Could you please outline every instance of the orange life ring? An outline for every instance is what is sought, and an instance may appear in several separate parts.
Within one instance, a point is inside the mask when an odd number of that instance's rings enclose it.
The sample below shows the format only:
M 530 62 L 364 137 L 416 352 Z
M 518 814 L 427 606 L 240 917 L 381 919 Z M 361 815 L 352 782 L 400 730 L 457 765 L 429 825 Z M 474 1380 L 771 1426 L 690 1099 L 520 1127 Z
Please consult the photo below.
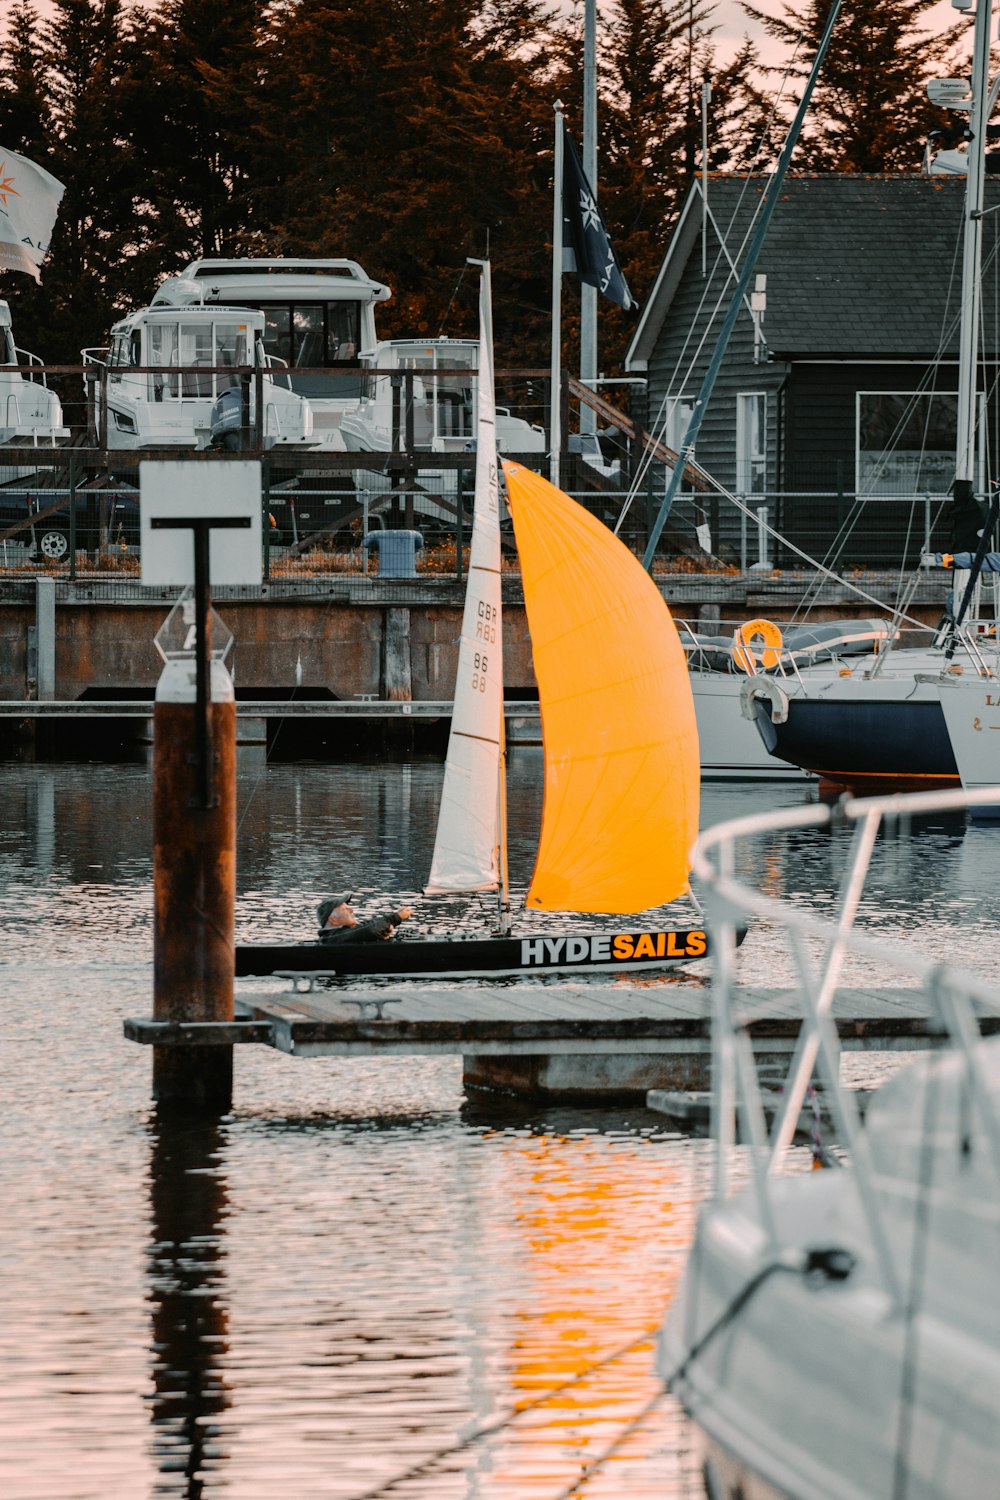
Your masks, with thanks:
M 760 662 L 765 669 L 775 667 L 779 663 L 783 641 L 780 628 L 774 623 L 765 619 L 754 619 L 741 625 L 734 633 L 732 655 L 735 666 L 748 675 L 754 675 L 757 670 L 757 656 L 752 648 L 759 642 L 762 648 Z

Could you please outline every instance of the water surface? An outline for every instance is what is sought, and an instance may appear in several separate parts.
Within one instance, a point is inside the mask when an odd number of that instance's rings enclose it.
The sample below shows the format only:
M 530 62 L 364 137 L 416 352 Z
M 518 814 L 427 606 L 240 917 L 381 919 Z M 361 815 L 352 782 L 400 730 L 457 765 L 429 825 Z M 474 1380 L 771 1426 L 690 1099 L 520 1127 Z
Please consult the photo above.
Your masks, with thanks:
M 150 780 L 142 766 L 0 766 L 0 877 L 3 1137 L 0 1152 L 6 1309 L 0 1324 L 0 1494 L 7 1500 L 83 1500 L 177 1496 L 235 1500 L 363 1496 L 553 1500 L 619 1438 L 656 1392 L 648 1334 L 659 1322 L 681 1268 L 710 1162 L 708 1143 L 677 1137 L 647 1110 L 536 1109 L 465 1099 L 459 1058 L 295 1061 L 264 1048 L 237 1049 L 234 1112 L 218 1123 L 185 1131 L 160 1126 L 150 1106 L 150 1053 L 121 1039 L 122 1017 L 151 1011 Z M 259 940 L 308 933 L 321 895 L 352 888 L 362 910 L 417 897 L 419 925 L 459 919 L 453 906 L 432 907 L 418 896 L 430 855 L 441 765 L 431 760 L 402 766 L 278 765 L 240 776 L 239 936 Z M 888 833 L 881 839 L 862 920 L 988 971 L 996 967 L 1000 836 L 953 819 Z M 577 1493 L 592 1497 L 694 1495 L 694 1456 L 675 1407 L 664 1399 Z M 762 837 L 744 857 L 746 872 L 767 889 L 821 907 L 831 902 L 847 856 L 847 835 L 804 832 L 782 842 Z M 512 878 L 527 880 L 539 818 L 540 760 L 519 752 L 511 762 Z M 704 821 L 803 800 L 805 787 L 705 787 Z M 745 948 L 751 978 L 780 982 L 771 934 L 752 931 Z M 508 1414 L 631 1345 L 571 1390 L 505 1424 Z M 447 1449 L 450 1455 L 386 1491 L 385 1485 Z

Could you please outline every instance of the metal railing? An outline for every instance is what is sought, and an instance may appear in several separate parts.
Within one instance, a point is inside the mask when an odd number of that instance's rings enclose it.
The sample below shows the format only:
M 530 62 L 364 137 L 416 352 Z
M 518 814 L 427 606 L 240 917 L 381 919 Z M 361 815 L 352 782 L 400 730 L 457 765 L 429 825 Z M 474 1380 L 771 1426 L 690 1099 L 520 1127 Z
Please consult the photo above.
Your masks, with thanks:
M 100 516 L 81 514 L 74 538 L 78 551 L 116 558 L 116 567 L 134 561 L 138 538 L 127 514 L 141 457 L 214 457 L 195 444 L 142 450 L 117 445 L 130 435 L 108 430 L 109 390 L 122 378 L 173 380 L 182 392 L 187 378 L 241 384 L 246 400 L 236 446 L 266 464 L 265 514 L 274 516 L 270 564 L 303 571 L 369 570 L 357 535 L 370 522 L 426 531 L 422 570 L 460 577 L 470 524 L 474 461 L 469 411 L 456 408 L 456 381 L 469 382 L 475 372 L 462 368 L 433 370 L 315 369 L 138 366 L 112 369 L 88 350 L 88 362 L 77 366 L 44 366 L 28 358 L 17 370 L 28 388 L 40 381 L 59 397 L 70 438 L 53 446 L 59 460 L 43 468 L 38 461 L 39 437 L 5 446 L 0 467 L 0 533 L 6 533 L 8 559 L 18 544 L 36 552 L 35 566 L 66 566 L 66 553 L 41 561 L 31 538 L 33 521 L 45 507 L 35 491 L 116 489 L 122 502 L 120 526 L 105 533 Z M 795 469 L 797 487 L 736 496 L 737 506 L 693 470 L 674 506 L 656 558 L 676 571 L 799 571 L 814 557 L 835 571 L 914 567 L 924 553 L 948 549 L 947 497 L 928 493 L 859 497 L 844 482 L 853 465 L 840 461 Z M 562 487 L 619 532 L 625 544 L 642 556 L 671 472 L 668 449 L 650 445 L 640 412 L 628 414 L 566 380 L 560 471 Z M 497 371 L 497 403 L 510 414 L 508 442 L 523 433 L 529 451 L 508 454 L 546 473 L 549 462 L 549 379 L 547 370 Z M 313 446 L 268 442 L 265 380 L 296 387 L 318 381 L 336 406 L 338 381 L 353 395 L 337 410 L 316 408 Z M 377 447 L 345 451 L 337 432 L 356 411 L 367 384 L 370 393 L 385 386 L 388 426 Z M 594 405 L 603 427 L 586 454 L 572 450 L 582 405 Z M 211 440 L 203 427 L 199 444 Z
M 863 800 L 843 799 L 835 806 L 819 805 L 751 816 L 718 825 L 701 835 L 694 849 L 692 868 L 713 935 L 713 1072 L 712 1131 L 716 1144 L 714 1194 L 721 1200 L 730 1190 L 729 1171 L 738 1125 L 750 1152 L 751 1189 L 762 1229 L 776 1252 L 779 1238 L 770 1187 L 771 1179 L 781 1171 L 815 1070 L 824 1086 L 837 1133 L 848 1153 L 856 1189 L 886 1291 L 898 1301 L 899 1278 L 860 1113 L 852 1090 L 840 1087 L 840 1046 L 833 1011 L 846 959 L 852 954 L 872 966 L 890 966 L 918 983 L 929 1007 L 929 1030 L 947 1038 L 962 1058 L 969 1094 L 1000 1177 L 1000 1120 L 979 1063 L 977 1005 L 1000 1010 L 1000 988 L 975 974 L 922 955 L 897 942 L 858 929 L 855 925 L 878 832 L 887 821 L 1000 804 L 1000 786 L 987 791 L 932 792 Z M 782 1090 L 780 1109 L 769 1132 L 749 1031 L 756 1014 L 740 990 L 738 930 L 754 920 L 767 924 L 769 937 L 783 941 L 794 990 L 802 1001 L 801 1027 Z M 768 896 L 737 876 L 738 849 L 745 840 L 840 824 L 854 827 L 852 848 L 832 915 L 826 918 Z M 768 966 L 771 973 L 781 972 L 781 956 L 775 952 Z

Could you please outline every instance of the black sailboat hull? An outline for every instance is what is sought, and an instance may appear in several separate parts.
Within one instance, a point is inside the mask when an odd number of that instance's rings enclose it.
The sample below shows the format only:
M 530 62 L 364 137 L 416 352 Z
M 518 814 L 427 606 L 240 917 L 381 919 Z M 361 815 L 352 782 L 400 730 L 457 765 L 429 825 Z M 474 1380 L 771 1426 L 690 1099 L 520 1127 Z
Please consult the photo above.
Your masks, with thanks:
M 324 944 L 320 943 L 243 945 L 236 946 L 236 977 L 249 977 L 283 973 L 332 973 L 339 977 L 406 978 L 481 978 L 559 973 L 605 973 L 661 970 L 703 958 L 708 952 L 708 936 L 702 928 L 655 930 L 634 928 L 582 934 L 461 939 L 398 939 L 373 943 Z
M 754 704 L 756 724 L 769 754 L 856 792 L 871 793 L 929 789 L 959 784 L 959 775 L 940 703 L 936 700 L 901 701 L 897 699 L 856 701 L 789 697 L 785 723 L 773 723 L 769 705 L 758 699 Z

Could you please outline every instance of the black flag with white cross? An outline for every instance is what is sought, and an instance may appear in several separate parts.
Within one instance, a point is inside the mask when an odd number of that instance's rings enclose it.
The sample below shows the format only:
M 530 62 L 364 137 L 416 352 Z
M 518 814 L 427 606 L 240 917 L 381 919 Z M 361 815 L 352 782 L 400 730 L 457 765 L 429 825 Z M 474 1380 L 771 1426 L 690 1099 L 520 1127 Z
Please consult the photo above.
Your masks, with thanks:
M 563 165 L 563 272 L 576 271 L 582 281 L 597 288 L 601 293 L 626 310 L 636 305 L 616 257 L 595 197 L 591 189 L 572 141 L 563 123 L 564 142 Z

